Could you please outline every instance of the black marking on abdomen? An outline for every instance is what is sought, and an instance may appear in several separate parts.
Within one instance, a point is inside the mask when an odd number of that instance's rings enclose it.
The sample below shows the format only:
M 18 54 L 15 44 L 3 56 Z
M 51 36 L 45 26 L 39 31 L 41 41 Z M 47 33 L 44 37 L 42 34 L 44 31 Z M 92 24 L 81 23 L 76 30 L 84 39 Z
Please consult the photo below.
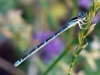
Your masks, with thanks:
M 44 44 L 44 42 L 43 42 L 36 47 L 38 48 Z
M 32 49 L 28 54 L 30 54 L 37 49 L 36 48 L 36 47 Z
M 45 40 L 47 43 L 52 37 L 51 35 L 51 37 Z

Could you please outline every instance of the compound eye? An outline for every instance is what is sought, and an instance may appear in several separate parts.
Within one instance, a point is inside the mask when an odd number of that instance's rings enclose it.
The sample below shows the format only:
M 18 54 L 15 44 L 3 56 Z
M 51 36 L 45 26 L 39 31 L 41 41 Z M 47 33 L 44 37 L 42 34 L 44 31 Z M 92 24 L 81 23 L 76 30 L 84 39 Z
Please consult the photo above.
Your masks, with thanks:
M 78 14 L 80 18 L 84 18 L 85 16 L 83 12 L 78 12 Z

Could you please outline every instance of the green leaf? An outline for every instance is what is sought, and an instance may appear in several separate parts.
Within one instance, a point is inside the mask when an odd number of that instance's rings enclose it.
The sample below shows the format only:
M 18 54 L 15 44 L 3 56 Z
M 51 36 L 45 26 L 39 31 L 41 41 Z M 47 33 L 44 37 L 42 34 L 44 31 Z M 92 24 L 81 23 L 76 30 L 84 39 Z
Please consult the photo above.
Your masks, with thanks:
M 96 10 L 97 11 L 100 7 L 100 0 L 94 0 L 94 6 Z
M 93 31 L 96 24 L 93 24 L 88 28 L 89 29 L 84 32 L 84 37 L 85 37 Z

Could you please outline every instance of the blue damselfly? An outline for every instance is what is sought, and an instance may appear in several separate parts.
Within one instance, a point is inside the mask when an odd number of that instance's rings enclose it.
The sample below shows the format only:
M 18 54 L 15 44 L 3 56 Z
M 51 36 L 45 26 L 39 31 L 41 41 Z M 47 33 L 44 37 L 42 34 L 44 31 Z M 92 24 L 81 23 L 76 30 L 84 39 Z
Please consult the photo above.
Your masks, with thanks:
M 54 35 L 47 39 L 42 43 L 34 48 L 33 47 L 29 49 L 31 51 L 28 53 L 23 57 L 16 62 L 15 62 L 14 66 L 16 67 L 24 61 L 29 57 L 34 54 L 47 44 L 54 39 L 59 35 L 68 29 L 78 24 L 80 29 L 84 29 L 86 28 L 82 28 L 82 24 L 83 25 L 87 24 L 85 23 L 86 19 L 85 21 L 85 17 L 84 13 L 80 12 L 79 12 L 77 17 L 75 17 L 69 20 L 62 29 L 55 33 Z

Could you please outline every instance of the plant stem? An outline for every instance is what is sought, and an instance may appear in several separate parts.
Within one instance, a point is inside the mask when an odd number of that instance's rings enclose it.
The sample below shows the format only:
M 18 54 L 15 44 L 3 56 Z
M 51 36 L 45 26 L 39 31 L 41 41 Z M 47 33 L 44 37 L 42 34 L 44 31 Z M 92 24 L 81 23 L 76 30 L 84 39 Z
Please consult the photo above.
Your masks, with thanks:
M 54 61 L 54 63 L 46 70 L 46 72 L 45 71 L 43 75 L 47 75 L 51 69 L 52 70 L 54 67 L 58 63 L 59 60 L 61 60 L 67 54 L 68 51 L 70 51 L 70 50 L 67 50 L 65 49 L 60 56 L 57 58 L 57 60 Z M 74 7 L 73 7 L 73 12 L 71 13 L 72 14 L 71 17 L 73 17 L 75 10 L 77 8 L 77 5 L 76 4 L 77 4 L 77 0 L 74 1 Z M 68 48 L 70 48 L 70 45 L 68 45 Z M 72 31 L 71 31 L 71 34 L 72 34 Z M 71 36 L 71 35 L 70 35 Z M 74 40 L 73 40 L 74 41 Z M 75 42 L 74 42 L 75 43 Z M 72 45 L 71 45 L 72 46 Z
M 57 60 L 55 60 L 55 61 L 46 71 L 43 75 L 47 75 L 50 70 L 53 70 L 51 69 L 55 67 L 54 66 L 58 63 L 57 62 L 60 60 L 67 54 L 68 50 L 64 50 L 62 54 L 59 56 Z

